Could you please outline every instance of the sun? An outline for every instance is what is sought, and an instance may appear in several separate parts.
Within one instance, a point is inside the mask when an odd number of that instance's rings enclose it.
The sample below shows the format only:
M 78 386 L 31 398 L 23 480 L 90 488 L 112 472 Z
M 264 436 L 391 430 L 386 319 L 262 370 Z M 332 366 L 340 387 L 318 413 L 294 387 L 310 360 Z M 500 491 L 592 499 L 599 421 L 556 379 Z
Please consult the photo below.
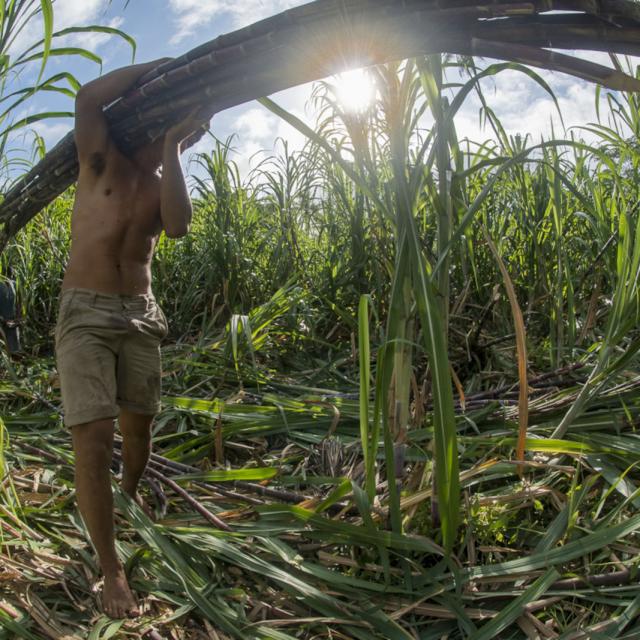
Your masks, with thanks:
M 344 110 L 351 113 L 362 112 L 368 109 L 371 105 L 375 97 L 376 92 L 376 88 L 374 80 L 370 72 L 365 69 L 356 69 L 335 75 L 333 81 L 338 101 Z

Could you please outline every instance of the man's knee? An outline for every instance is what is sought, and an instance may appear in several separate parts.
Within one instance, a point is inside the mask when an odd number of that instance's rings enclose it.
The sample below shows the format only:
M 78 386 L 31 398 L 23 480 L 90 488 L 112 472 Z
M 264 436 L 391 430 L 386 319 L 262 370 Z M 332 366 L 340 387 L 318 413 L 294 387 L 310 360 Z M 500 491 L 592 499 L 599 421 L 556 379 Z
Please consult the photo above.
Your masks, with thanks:
M 119 417 L 119 426 L 123 439 L 139 441 L 141 443 L 150 442 L 151 438 L 151 429 L 155 415 L 140 414 L 125 410 L 122 410 Z
M 109 464 L 113 444 L 114 422 L 112 419 L 107 419 L 76 425 L 71 427 L 73 445 L 76 456 L 104 457 Z

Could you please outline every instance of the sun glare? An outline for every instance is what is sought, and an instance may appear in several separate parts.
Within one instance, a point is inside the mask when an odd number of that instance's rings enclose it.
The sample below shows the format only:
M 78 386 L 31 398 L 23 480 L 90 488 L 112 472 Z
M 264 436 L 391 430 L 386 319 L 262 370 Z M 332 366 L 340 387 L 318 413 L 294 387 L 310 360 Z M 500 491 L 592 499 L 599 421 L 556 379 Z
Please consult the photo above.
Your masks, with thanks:
M 361 112 L 366 110 L 373 102 L 375 95 L 375 83 L 370 73 L 365 69 L 357 69 L 345 72 L 335 76 L 333 82 L 336 88 L 336 93 L 338 101 L 345 110 L 351 112 Z

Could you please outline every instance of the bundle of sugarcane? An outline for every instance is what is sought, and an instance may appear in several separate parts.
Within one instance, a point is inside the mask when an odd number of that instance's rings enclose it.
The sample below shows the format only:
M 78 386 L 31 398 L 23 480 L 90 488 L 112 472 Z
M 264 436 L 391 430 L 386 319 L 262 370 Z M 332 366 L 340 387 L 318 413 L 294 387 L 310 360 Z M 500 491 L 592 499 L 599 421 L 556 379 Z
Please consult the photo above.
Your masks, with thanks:
M 135 150 L 157 136 L 197 106 L 211 114 L 296 85 L 316 80 L 340 71 L 434 53 L 476 55 L 519 62 L 542 68 L 565 72 L 616 90 L 640 91 L 640 81 L 617 70 L 550 50 L 555 49 L 601 50 L 621 54 L 640 54 L 640 4 L 632 0 L 532 0 L 528 2 L 495 0 L 316 0 L 213 40 L 163 64 L 143 77 L 135 88 L 105 110 L 115 140 L 125 153 Z M 77 161 L 72 133 L 67 135 L 6 193 L 0 208 L 0 250 L 34 215 L 72 184 L 77 176 Z

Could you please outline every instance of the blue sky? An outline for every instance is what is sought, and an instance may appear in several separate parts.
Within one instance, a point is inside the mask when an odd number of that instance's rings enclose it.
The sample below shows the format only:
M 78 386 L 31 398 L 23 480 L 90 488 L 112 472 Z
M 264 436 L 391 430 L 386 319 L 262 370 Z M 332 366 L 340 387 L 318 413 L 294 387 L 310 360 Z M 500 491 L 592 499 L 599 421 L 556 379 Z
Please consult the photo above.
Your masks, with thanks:
M 137 43 L 136 62 L 142 62 L 164 56 L 176 56 L 222 33 L 235 29 L 303 2 L 291 0 L 139 0 L 98 0 L 55 0 L 55 31 L 73 25 L 101 24 L 120 28 L 135 38 Z M 557 136 L 562 130 L 551 99 L 533 82 L 521 74 L 509 71 L 485 83 L 486 95 L 509 133 L 530 133 L 535 141 L 553 125 Z M 217 137 L 223 140 L 234 133 L 235 158 L 245 175 L 255 162 L 273 149 L 275 138 L 284 137 L 294 149 L 303 143 L 300 135 L 255 102 L 215 115 L 211 129 Z M 561 105 L 566 126 L 584 125 L 595 120 L 594 86 L 562 74 L 542 72 L 543 76 L 555 91 Z M 116 37 L 92 34 L 82 34 L 66 38 L 65 44 L 82 46 L 103 57 L 103 73 L 131 62 L 131 50 L 128 44 Z M 310 123 L 315 115 L 306 107 L 311 91 L 311 86 L 303 86 L 276 95 L 275 100 Z M 477 114 L 479 103 L 472 97 L 456 119 L 459 137 L 468 136 L 475 140 L 485 140 L 490 133 L 480 131 Z M 83 83 L 100 74 L 100 69 L 95 63 L 79 58 L 71 61 L 53 60 L 48 68 L 49 74 L 64 69 L 72 72 Z M 71 119 L 39 123 L 36 128 L 50 147 L 72 127 Z M 40 98 L 31 104 L 29 112 L 47 109 L 73 110 L 72 100 L 48 95 L 45 100 Z M 21 37 L 21 42 L 30 43 L 40 36 L 39 27 L 34 21 Z M 195 150 L 205 152 L 212 142 L 205 138 Z M 599 54 L 587 54 L 589 58 L 608 64 L 606 56 Z

